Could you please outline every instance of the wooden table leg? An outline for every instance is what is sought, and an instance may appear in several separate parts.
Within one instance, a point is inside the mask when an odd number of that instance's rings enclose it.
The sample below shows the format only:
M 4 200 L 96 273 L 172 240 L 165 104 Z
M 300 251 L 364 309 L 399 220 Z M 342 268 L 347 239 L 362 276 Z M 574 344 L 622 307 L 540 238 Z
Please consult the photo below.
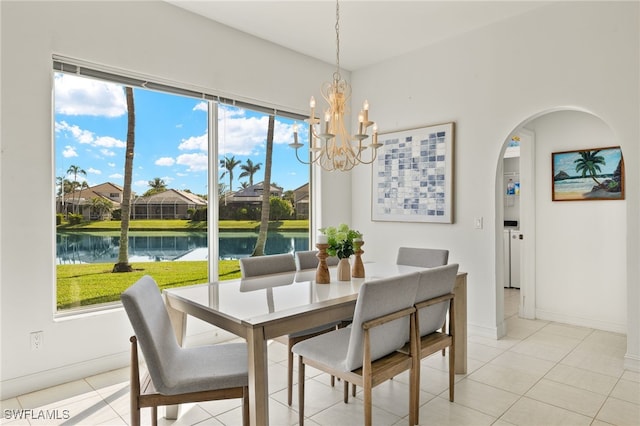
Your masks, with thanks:
M 467 370 L 467 273 L 458 273 L 455 284 L 454 289 L 455 298 L 454 302 L 455 344 L 455 374 L 466 374 Z
M 264 337 L 264 330 L 261 328 L 249 328 L 247 336 L 248 352 L 249 403 L 250 425 L 254 426 L 261 425 L 269 425 L 269 418 L 268 369 L 267 356 L 267 342 Z

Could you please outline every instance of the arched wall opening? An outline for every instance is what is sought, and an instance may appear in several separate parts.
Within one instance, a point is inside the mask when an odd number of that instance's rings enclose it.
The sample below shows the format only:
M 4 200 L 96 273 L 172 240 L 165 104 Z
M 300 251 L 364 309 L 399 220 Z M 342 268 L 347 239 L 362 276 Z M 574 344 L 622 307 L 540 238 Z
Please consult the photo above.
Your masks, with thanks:
M 514 135 L 525 135 L 523 141 L 532 141 L 533 146 L 521 146 L 520 162 L 531 168 L 530 183 L 521 182 L 520 193 L 521 198 L 520 225 L 524 237 L 521 253 L 520 317 L 534 318 L 622 333 L 627 333 L 627 257 L 626 253 L 627 209 L 625 200 L 552 201 L 552 153 L 558 152 L 620 146 L 610 126 L 598 117 L 588 112 L 574 109 L 560 109 L 536 114 L 515 127 L 505 140 L 496 169 L 496 288 L 497 322 L 504 335 L 509 331 L 503 321 L 503 285 L 505 280 L 503 264 L 504 250 L 502 246 L 504 213 L 503 156 L 509 142 Z M 525 194 L 530 197 L 528 203 L 524 203 Z

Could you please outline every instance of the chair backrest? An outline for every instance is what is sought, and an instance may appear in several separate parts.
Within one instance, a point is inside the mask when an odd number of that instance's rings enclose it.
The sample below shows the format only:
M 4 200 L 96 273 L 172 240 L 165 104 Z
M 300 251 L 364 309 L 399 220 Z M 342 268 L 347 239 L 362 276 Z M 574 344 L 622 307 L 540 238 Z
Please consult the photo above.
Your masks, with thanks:
M 301 270 L 317 268 L 319 261 L 317 255 L 319 250 L 312 250 L 308 251 L 299 251 L 295 252 L 295 259 L 297 270 Z M 327 266 L 334 266 L 338 264 L 339 260 L 336 256 L 331 256 L 326 258 Z
M 401 265 L 413 266 L 430 268 L 447 264 L 448 260 L 449 251 L 444 249 L 419 248 L 399 247 L 396 264 Z
M 121 299 L 145 359 L 154 386 L 161 393 L 170 393 L 171 385 L 171 375 L 169 371 L 173 360 L 177 357 L 180 350 L 174 331 L 163 300 L 156 282 L 148 275 L 141 278 L 121 294 Z
M 289 253 L 281 254 L 249 257 L 240 259 L 240 267 L 242 279 L 243 278 L 286 272 L 296 271 L 296 265 L 293 255 Z
M 419 272 L 420 276 L 415 303 L 421 302 L 454 292 L 453 291 L 459 264 L 451 264 L 432 268 Z M 449 300 L 440 303 L 428 306 L 419 310 L 418 314 L 420 335 L 424 336 L 437 330 L 443 326 L 449 304 Z
M 366 282 L 360 288 L 355 307 L 345 367 L 349 370 L 353 370 L 362 366 L 363 358 L 363 338 L 364 332 L 361 326 L 363 322 L 413 306 L 415 301 L 419 277 L 419 272 Z M 409 340 L 410 328 L 409 322 L 410 318 L 406 316 L 397 320 L 392 321 L 371 330 L 371 359 L 376 360 L 400 348 Z

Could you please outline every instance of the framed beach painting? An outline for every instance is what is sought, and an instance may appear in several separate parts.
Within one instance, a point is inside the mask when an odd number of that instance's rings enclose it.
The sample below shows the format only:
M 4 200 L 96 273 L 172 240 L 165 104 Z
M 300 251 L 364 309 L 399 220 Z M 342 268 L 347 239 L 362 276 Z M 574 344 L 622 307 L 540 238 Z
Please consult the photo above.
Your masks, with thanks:
M 378 140 L 382 145 L 378 150 L 378 156 L 372 166 L 372 221 L 422 222 L 453 223 L 453 178 L 454 156 L 454 122 L 425 127 L 379 134 Z
M 552 201 L 606 200 L 624 200 L 625 196 L 624 187 L 624 162 L 620 147 L 605 147 L 552 153 Z

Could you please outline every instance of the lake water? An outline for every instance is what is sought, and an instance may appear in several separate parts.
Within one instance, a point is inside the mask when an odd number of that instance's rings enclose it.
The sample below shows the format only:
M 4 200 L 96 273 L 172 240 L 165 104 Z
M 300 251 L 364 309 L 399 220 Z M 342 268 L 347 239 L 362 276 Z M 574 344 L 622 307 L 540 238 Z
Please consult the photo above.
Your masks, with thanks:
M 129 262 L 136 262 L 181 261 L 208 260 L 207 232 L 169 232 L 157 231 L 133 232 L 129 232 Z M 58 232 L 56 238 L 57 264 L 94 263 L 117 263 L 120 231 L 112 232 Z M 249 256 L 254 249 L 258 234 L 250 231 L 236 232 L 219 232 L 219 259 L 236 259 Z M 277 254 L 309 249 L 309 234 L 305 231 L 299 232 L 269 232 L 265 248 L 266 254 Z

